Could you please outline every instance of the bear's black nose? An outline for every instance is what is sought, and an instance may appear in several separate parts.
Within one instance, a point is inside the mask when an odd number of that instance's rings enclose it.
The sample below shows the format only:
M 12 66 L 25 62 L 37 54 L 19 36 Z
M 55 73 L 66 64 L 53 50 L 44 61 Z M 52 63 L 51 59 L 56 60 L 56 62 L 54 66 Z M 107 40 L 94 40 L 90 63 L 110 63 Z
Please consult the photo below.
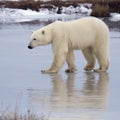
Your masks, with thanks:
M 34 47 L 28 46 L 29 49 L 32 49 Z

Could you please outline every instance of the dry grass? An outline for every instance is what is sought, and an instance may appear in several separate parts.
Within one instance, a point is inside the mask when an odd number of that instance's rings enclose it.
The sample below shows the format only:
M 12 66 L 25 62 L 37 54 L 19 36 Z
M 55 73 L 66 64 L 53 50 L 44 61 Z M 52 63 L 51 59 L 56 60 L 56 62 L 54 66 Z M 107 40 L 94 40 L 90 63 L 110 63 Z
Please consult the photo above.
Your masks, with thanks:
M 0 5 L 2 6 L 3 4 L 4 7 L 15 8 L 28 9 L 26 8 L 34 9 L 35 9 L 35 10 L 40 8 L 41 7 L 47 7 L 48 8 L 52 6 L 50 5 L 59 6 L 57 7 L 66 6 L 71 6 L 69 5 L 77 6 L 78 3 L 84 3 L 90 1 L 90 2 L 94 0 L 70 0 L 66 1 L 56 0 L 45 1 L 39 0 L 38 1 L 32 0 L 21 0 L 19 1 L 7 1 L 1 2 L 0 0 Z
M 0 120 L 49 120 L 49 118 L 45 116 L 38 117 L 38 116 L 32 113 L 28 110 L 29 111 L 25 114 L 18 114 L 18 112 L 17 111 L 13 112 L 12 112 L 8 110 L 3 110 L 5 111 L 0 111 Z
M 58 7 L 58 10 L 61 9 L 62 6 L 66 6 L 65 7 L 72 5 L 75 7 L 77 7 L 79 3 L 92 3 L 93 5 L 92 10 L 93 8 L 92 14 L 90 15 L 98 17 L 104 17 L 109 16 L 109 13 L 112 12 L 120 12 L 120 0 L 109 0 L 108 2 L 99 0 L 69 0 L 65 1 L 57 0 L 43 1 L 37 0 L 39 1 L 31 0 L 22 0 L 18 1 L 8 1 L 0 2 L 0 6 L 3 6 L 9 8 L 27 9 L 31 9 L 34 10 L 39 11 L 40 8 L 46 8 L 51 9 L 55 6 Z
M 0 2 L 0 5 L 4 5 L 4 7 L 13 8 L 27 9 L 38 10 L 40 10 L 38 9 L 42 7 L 49 8 L 50 8 L 54 6 L 60 7 L 65 6 L 66 7 L 72 5 L 76 7 L 78 4 L 79 3 L 93 2 L 93 0 L 71 0 L 67 1 L 55 0 L 47 1 L 43 2 L 45 1 L 42 1 L 38 0 L 40 1 L 30 0 L 22 0 L 18 1 L 8 1 Z
M 116 0 L 109 2 L 110 12 L 116 12 L 120 13 L 120 0 Z
M 38 11 L 40 7 L 40 4 L 42 4 L 38 1 L 29 0 L 29 1 L 24 0 L 22 1 L 7 1 L 3 2 L 3 6 L 8 8 L 12 8 L 25 9 L 30 9 Z
M 109 6 L 109 5 L 105 3 L 106 4 L 101 4 L 97 3 L 93 6 L 91 16 L 102 17 L 108 17 L 110 15 Z

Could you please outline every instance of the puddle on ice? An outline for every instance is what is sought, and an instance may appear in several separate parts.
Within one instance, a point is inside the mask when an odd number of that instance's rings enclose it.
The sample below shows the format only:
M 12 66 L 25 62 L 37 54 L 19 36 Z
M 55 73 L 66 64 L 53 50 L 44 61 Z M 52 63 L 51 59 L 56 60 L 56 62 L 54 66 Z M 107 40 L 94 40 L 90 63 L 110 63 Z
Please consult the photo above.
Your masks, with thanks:
M 64 65 L 59 74 L 49 75 L 41 74 L 41 69 L 47 68 L 50 64 L 52 60 L 52 53 L 51 46 L 46 46 L 37 48 L 33 50 L 29 50 L 27 47 L 29 40 L 28 40 L 30 35 L 33 30 L 38 28 L 38 24 L 40 27 L 49 23 L 32 23 L 26 24 L 28 23 L 16 24 L 0 24 L 0 37 L 1 35 L 0 44 L 0 111 L 7 108 L 14 110 L 17 104 L 19 112 L 24 113 L 28 110 L 37 115 L 48 115 L 50 120 L 59 119 L 65 119 L 73 120 L 73 118 L 81 120 L 111 120 L 120 118 L 120 92 L 119 94 L 120 89 L 119 84 L 120 86 L 120 78 L 119 73 L 120 69 L 119 64 L 120 58 L 119 54 L 120 36 L 120 27 L 118 22 L 105 21 L 111 26 L 110 33 L 110 45 L 111 65 L 108 73 L 85 73 L 82 68 L 84 67 L 85 61 L 83 57 L 80 52 L 76 51 L 75 53 L 76 63 L 78 70 L 75 74 L 68 74 L 64 73 L 64 69 L 68 66 Z

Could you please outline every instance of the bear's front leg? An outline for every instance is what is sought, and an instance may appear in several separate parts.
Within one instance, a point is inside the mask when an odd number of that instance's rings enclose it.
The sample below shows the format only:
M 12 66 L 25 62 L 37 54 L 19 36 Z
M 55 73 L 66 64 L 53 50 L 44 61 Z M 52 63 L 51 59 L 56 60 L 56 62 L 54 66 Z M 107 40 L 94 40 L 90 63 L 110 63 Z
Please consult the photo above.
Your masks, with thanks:
M 73 73 L 77 70 L 75 65 L 74 62 L 74 55 L 73 50 L 70 50 L 67 55 L 67 59 L 66 60 L 68 65 L 68 69 L 65 70 L 65 72 L 69 73 Z
M 49 69 L 45 70 L 41 70 L 42 73 L 49 74 L 53 74 L 58 72 L 60 68 L 56 65 L 54 63 L 53 65 L 54 61 Z
M 49 74 L 53 74 L 59 72 L 57 71 L 56 71 L 48 69 L 49 70 L 41 70 L 42 73 Z
M 60 70 L 60 69 L 64 63 L 65 62 L 68 51 L 67 49 L 63 49 L 61 48 L 60 50 L 55 53 L 53 62 L 51 66 L 48 70 L 43 70 L 40 72 L 45 73 L 51 74 L 56 73 Z

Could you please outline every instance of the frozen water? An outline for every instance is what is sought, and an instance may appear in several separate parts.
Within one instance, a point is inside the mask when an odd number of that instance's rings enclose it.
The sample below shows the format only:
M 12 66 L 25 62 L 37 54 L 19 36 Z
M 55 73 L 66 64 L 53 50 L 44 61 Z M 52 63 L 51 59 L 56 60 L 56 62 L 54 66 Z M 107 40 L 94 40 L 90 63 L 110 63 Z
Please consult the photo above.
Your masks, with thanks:
M 45 69 L 49 66 L 52 61 L 52 53 L 51 46 L 40 47 L 30 50 L 27 47 L 29 41 L 29 37 L 32 31 L 35 29 L 42 27 L 41 22 L 38 22 L 38 24 L 11 24 L 2 24 L 0 27 L 0 37 L 1 35 L 0 44 L 0 111 L 5 109 L 10 109 L 15 110 L 17 105 L 19 112 L 25 113 L 28 109 L 33 113 L 41 115 L 49 115 L 50 113 L 50 118 L 59 118 L 62 120 L 62 118 L 73 118 L 85 120 L 111 120 L 120 118 L 120 86 L 119 88 L 120 83 L 119 79 L 120 79 L 119 73 L 120 69 L 119 64 L 120 58 L 119 54 L 120 34 L 120 27 L 115 30 L 110 28 L 110 49 L 111 61 L 110 68 L 108 73 L 87 73 L 83 71 L 83 68 L 86 63 L 82 55 L 79 51 L 75 51 L 75 60 L 78 70 L 75 74 L 65 74 L 64 71 L 67 68 L 66 63 L 58 74 L 52 75 L 41 74 L 41 69 Z M 114 22 L 112 23 L 115 28 Z
M 65 64 L 59 73 L 54 75 L 49 75 L 41 74 L 41 69 L 45 69 L 49 66 L 52 61 L 52 53 L 51 46 L 38 47 L 32 50 L 28 50 L 27 46 L 29 41 L 29 37 L 33 30 L 37 29 L 51 22 L 59 19 L 64 21 L 73 19 L 77 19 L 89 15 L 91 9 L 86 9 L 83 4 L 78 7 L 74 8 L 71 6 L 67 8 L 62 7 L 62 14 L 56 14 L 57 8 L 53 9 L 51 12 L 46 9 L 41 9 L 40 12 L 28 10 L 13 9 L 3 8 L 0 9 L 0 37 L 1 35 L 0 44 L 0 111 L 7 109 L 15 110 L 16 106 L 20 112 L 24 113 L 28 110 L 36 114 L 50 115 L 50 119 L 53 120 L 53 118 L 60 118 L 60 120 L 65 117 L 71 119 L 73 118 L 85 120 L 111 120 L 120 118 L 120 86 L 119 88 L 120 83 L 119 79 L 120 79 L 119 73 L 120 69 L 119 64 L 120 58 L 119 54 L 120 36 L 120 23 L 119 14 L 113 13 L 110 18 L 102 18 L 110 26 L 110 49 L 111 61 L 110 68 L 108 73 L 87 73 L 83 71 L 83 68 L 86 63 L 82 55 L 79 51 L 75 51 L 75 62 L 77 66 L 78 70 L 75 74 L 67 74 L 63 71 L 66 69 L 67 65 Z M 79 10 L 82 13 L 78 13 Z M 11 24 L 16 23 L 18 24 Z

